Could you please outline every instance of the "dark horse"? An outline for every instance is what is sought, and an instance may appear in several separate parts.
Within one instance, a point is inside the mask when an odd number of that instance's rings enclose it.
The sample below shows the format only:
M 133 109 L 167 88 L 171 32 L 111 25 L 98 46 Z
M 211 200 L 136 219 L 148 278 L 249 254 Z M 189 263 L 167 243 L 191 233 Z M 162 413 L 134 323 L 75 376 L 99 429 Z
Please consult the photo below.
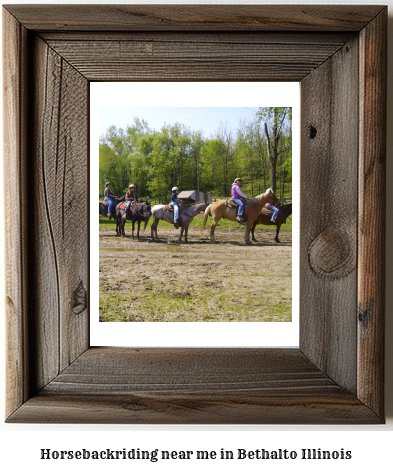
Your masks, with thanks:
M 105 201 L 99 201 L 99 214 L 105 216 L 103 217 L 107 217 L 108 211 L 108 203 Z M 116 206 L 114 206 L 112 210 L 111 217 L 111 218 L 115 219 L 116 217 Z M 117 205 L 125 200 L 125 195 L 124 195 L 116 200 L 116 205 Z
M 271 219 L 273 212 L 266 209 L 265 211 L 259 213 L 258 219 L 254 223 L 251 229 L 252 237 L 252 241 L 256 242 L 257 240 L 255 239 L 254 232 L 256 225 L 260 224 L 265 225 L 276 225 L 276 233 L 275 240 L 277 243 L 281 243 L 278 237 L 281 225 L 285 223 L 287 218 L 292 214 L 292 203 L 284 205 L 279 206 L 280 211 L 277 217 L 276 222 L 272 222 Z
M 122 235 L 120 236 L 125 237 L 125 226 L 126 220 L 132 220 L 132 238 L 134 238 L 135 221 L 138 223 L 137 236 L 139 240 L 140 224 L 142 222 L 144 222 L 144 230 L 145 230 L 149 219 L 151 215 L 151 206 L 149 201 L 135 203 L 125 217 L 125 210 L 121 208 L 125 205 L 121 203 L 116 206 L 116 216 L 117 220 L 116 227 L 116 231 L 117 235 Z

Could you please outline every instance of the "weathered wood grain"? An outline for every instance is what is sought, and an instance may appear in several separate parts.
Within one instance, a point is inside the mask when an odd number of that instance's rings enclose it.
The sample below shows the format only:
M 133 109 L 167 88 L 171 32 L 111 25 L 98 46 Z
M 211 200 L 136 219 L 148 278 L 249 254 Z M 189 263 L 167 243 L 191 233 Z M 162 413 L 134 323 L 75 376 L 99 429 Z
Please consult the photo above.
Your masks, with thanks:
M 59 395 L 49 395 L 33 397 L 7 421 L 15 423 L 78 423 L 101 424 L 218 424 L 279 424 L 288 423 L 300 425 L 309 424 L 374 424 L 381 421 L 353 396 L 336 396 L 330 392 L 325 395 L 311 397 L 295 397 L 290 400 L 285 400 L 275 397 L 248 397 L 240 393 L 229 398 L 227 395 L 212 397 L 202 395 L 184 398 L 179 395 L 167 396 L 133 396 L 105 395 L 101 396 Z
M 209 42 L 195 42 L 195 37 L 188 34 L 188 39 L 176 40 L 176 35 L 172 35 L 171 40 L 115 40 L 109 38 L 105 41 L 82 40 L 74 41 L 53 39 L 48 42 L 65 60 L 89 80 L 116 80 L 120 81 L 141 80 L 187 80 L 191 81 L 200 76 L 206 81 L 258 80 L 263 81 L 279 80 L 286 81 L 300 81 L 329 57 L 333 55 L 345 43 L 323 43 L 317 39 L 313 42 L 314 35 L 292 43 L 277 42 L 268 35 L 260 35 L 259 41 L 249 42 L 247 36 L 235 39 L 219 40 L 212 37 Z
M 384 346 L 383 341 L 384 337 L 385 273 L 385 228 L 386 162 L 386 81 L 380 78 L 386 78 L 387 42 L 386 29 L 387 13 L 385 9 L 378 17 L 361 32 L 360 39 L 361 58 L 360 69 L 360 117 L 359 212 L 358 245 L 359 251 L 358 266 L 358 372 L 359 398 L 377 413 L 383 413 Z
M 378 14 L 382 7 L 371 5 L 354 6 L 318 5 L 200 5 L 142 5 L 100 5 L 98 9 L 85 5 L 51 5 L 50 9 L 45 5 L 4 5 L 13 14 L 28 28 L 38 31 L 53 30 L 100 31 L 119 31 L 123 30 L 134 31 L 188 31 L 192 30 L 203 31 L 307 31 L 358 31 L 366 26 L 368 22 Z
M 109 31 L 106 30 L 102 31 L 97 30 L 91 31 L 63 30 L 40 31 L 39 36 L 49 44 L 55 41 L 72 41 L 74 45 L 79 41 L 91 41 L 93 37 L 95 42 L 119 41 L 124 42 L 154 42 L 161 43 L 180 42 L 185 44 L 192 43 L 200 44 L 202 46 L 209 43 L 240 44 L 246 43 L 253 44 L 280 44 L 301 45 L 308 44 L 335 45 L 339 48 L 352 37 L 357 37 L 358 33 L 354 31 L 346 32 L 341 31 L 337 32 L 324 32 L 319 30 L 305 33 L 301 31 L 295 32 L 291 32 L 287 31 L 284 36 L 281 32 L 249 31 L 210 31 L 204 32 L 199 30 L 195 32 L 191 31 L 121 31 L 117 30 Z
M 27 59 L 26 55 L 27 39 L 27 30 L 7 12 L 3 12 L 3 62 L 4 84 L 4 106 L 3 110 L 4 126 L 4 141 L 3 146 L 5 186 L 10 190 L 3 195 L 3 208 L 9 211 L 4 215 L 5 240 L 6 250 L 5 254 L 6 282 L 5 290 L 7 343 L 6 371 L 7 375 L 6 412 L 11 413 L 27 400 L 29 396 L 29 379 L 27 313 L 28 304 L 26 272 L 27 260 L 27 234 L 26 223 L 27 211 L 26 207 L 19 205 L 23 202 L 24 190 L 28 187 L 25 156 L 26 152 L 26 137 L 25 130 L 21 125 L 27 112 L 27 103 L 26 92 L 23 86 L 27 79 Z
M 46 207 L 48 223 L 52 230 L 51 240 L 56 254 L 59 300 L 58 317 L 60 321 L 60 369 L 66 367 L 89 346 L 87 290 L 89 286 L 89 255 L 87 250 L 89 245 L 89 159 L 89 140 L 88 125 L 89 121 L 88 82 L 58 54 L 49 48 L 47 54 L 46 74 L 53 79 L 47 82 L 45 101 L 44 119 L 42 124 L 44 160 L 41 178 L 46 192 Z
M 377 417 L 363 406 L 355 396 L 342 389 L 313 365 L 299 350 L 205 349 L 126 349 L 92 348 L 66 369 L 37 396 L 28 401 L 9 421 L 16 422 L 54 423 L 207 423 L 211 424 L 236 423 L 258 424 L 267 423 L 278 423 L 285 418 L 296 424 L 313 423 L 377 423 Z
M 34 95 L 30 98 L 32 105 L 33 143 L 30 164 L 30 184 L 35 193 L 32 228 L 32 239 L 35 252 L 32 256 L 34 272 L 33 280 L 30 284 L 35 295 L 34 309 L 36 314 L 34 328 L 36 336 L 37 360 L 35 367 L 35 382 L 38 389 L 46 384 L 88 347 L 88 318 L 87 303 L 88 273 L 88 204 L 87 200 L 88 174 L 88 137 L 86 133 L 88 121 L 88 86 L 86 80 L 37 36 L 34 43 Z
M 352 393 L 356 394 L 356 338 L 357 276 L 356 272 L 357 246 L 358 144 L 358 52 L 357 41 L 349 41 L 342 49 L 301 82 L 302 109 L 301 188 L 301 237 L 300 260 L 301 274 L 300 281 L 301 295 L 300 299 L 301 315 L 300 348 L 319 368 Z

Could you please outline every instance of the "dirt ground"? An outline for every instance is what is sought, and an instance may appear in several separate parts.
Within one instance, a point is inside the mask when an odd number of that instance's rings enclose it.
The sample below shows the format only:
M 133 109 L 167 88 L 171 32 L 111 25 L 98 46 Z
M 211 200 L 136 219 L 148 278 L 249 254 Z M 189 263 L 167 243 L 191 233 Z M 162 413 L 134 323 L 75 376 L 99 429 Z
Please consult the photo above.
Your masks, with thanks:
M 139 240 L 132 240 L 126 228 L 127 237 L 121 239 L 112 231 L 100 231 L 100 321 L 200 322 L 259 321 L 290 322 L 292 312 L 292 231 L 280 231 L 280 245 L 274 242 L 275 229 L 257 229 L 255 233 L 258 243 L 244 245 L 244 229 L 216 229 L 216 237 L 219 243 L 212 245 L 208 239 L 208 230 L 201 236 L 199 228 L 189 229 L 189 243 L 178 243 L 179 229 L 158 227 L 159 242 L 151 241 L 149 226 Z

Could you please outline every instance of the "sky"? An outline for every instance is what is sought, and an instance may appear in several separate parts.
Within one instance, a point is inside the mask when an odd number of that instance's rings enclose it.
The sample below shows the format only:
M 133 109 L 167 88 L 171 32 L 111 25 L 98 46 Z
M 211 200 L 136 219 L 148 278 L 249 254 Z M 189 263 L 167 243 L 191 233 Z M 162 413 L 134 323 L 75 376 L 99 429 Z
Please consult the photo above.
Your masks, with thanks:
M 106 132 L 111 125 L 125 129 L 128 125 L 132 125 L 134 117 L 147 120 L 150 128 L 159 131 L 164 124 L 172 125 L 177 122 L 185 125 L 195 131 L 203 130 L 204 138 L 208 138 L 217 131 L 221 124 L 227 124 L 229 129 L 236 131 L 241 120 L 251 121 L 260 107 L 270 107 L 289 106 L 293 108 L 293 116 L 295 118 L 300 104 L 299 83 L 219 82 L 186 82 L 132 83 L 118 82 L 114 83 L 92 82 L 90 86 L 90 105 L 91 137 L 93 141 Z
M 168 125 L 172 125 L 178 122 L 188 127 L 193 131 L 202 131 L 205 138 L 215 134 L 221 124 L 226 124 L 227 128 L 235 132 L 238 128 L 240 122 L 246 120 L 247 122 L 253 119 L 260 107 L 99 107 L 99 131 L 100 135 L 105 134 L 108 129 L 111 125 L 125 129 L 128 125 L 132 125 L 134 117 L 145 120 L 152 129 L 159 131 L 165 123 Z

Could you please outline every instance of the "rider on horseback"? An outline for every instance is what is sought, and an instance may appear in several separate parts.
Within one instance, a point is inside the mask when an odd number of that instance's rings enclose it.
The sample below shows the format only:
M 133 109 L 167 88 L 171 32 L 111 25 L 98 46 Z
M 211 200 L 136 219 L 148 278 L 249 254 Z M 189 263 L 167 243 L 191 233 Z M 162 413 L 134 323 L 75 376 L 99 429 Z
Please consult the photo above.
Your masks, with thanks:
M 104 197 L 105 200 L 108 204 L 108 209 L 107 216 L 110 220 L 113 217 L 112 212 L 115 205 L 116 201 L 115 202 L 116 197 L 112 192 L 110 188 L 111 187 L 111 183 L 110 182 L 106 182 L 105 186 Z
M 174 209 L 174 224 L 175 228 L 179 228 L 178 220 L 179 216 L 179 204 L 182 202 L 178 199 L 177 195 L 178 191 L 178 187 L 172 187 L 171 203 Z
M 135 191 L 135 186 L 134 184 L 130 184 L 129 189 L 126 194 L 125 196 L 126 204 L 125 212 L 123 216 L 121 218 L 126 219 L 127 214 L 132 204 L 138 201 L 138 197 Z
M 237 178 L 232 185 L 231 190 L 231 196 L 233 200 L 237 205 L 238 203 L 238 210 L 236 219 L 239 223 L 243 224 L 243 216 L 242 216 L 244 208 L 244 204 L 242 200 L 243 199 L 248 199 L 246 195 L 243 194 L 240 188 L 240 186 L 242 182 L 241 178 Z

